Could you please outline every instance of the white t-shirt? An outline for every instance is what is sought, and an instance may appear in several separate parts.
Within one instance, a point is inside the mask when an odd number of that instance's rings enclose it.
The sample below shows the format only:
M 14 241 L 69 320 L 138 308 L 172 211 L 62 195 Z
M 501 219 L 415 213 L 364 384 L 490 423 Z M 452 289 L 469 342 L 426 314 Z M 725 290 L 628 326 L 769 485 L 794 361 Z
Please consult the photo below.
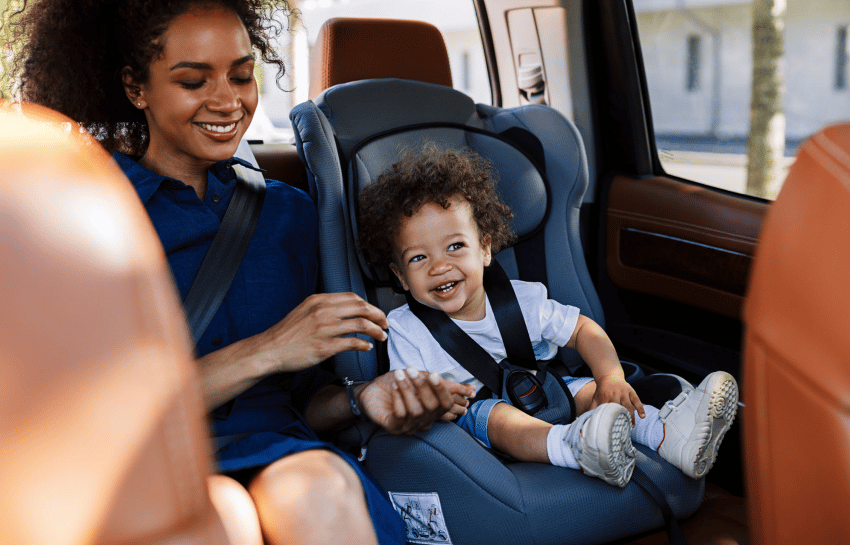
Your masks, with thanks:
M 437 372 L 446 379 L 460 383 L 471 383 L 479 390 L 484 385 L 445 352 L 424 324 L 413 313 L 407 304 L 388 313 L 389 333 L 388 350 L 391 370 L 410 367 L 430 372 Z M 538 360 L 550 359 L 555 356 L 558 346 L 565 346 L 574 331 L 580 311 L 577 307 L 563 305 L 548 298 L 546 287 L 542 283 L 511 280 L 530 336 L 535 355 Z M 506 351 L 488 298 L 486 299 L 486 317 L 479 321 L 452 320 L 498 362 L 507 357 Z

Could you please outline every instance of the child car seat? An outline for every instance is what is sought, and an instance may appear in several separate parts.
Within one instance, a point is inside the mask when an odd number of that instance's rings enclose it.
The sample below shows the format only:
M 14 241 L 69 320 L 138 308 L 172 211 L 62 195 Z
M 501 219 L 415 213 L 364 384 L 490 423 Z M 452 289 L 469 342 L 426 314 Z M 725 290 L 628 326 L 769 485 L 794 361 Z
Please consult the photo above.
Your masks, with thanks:
M 433 141 L 444 147 L 470 148 L 491 161 L 498 175 L 501 197 L 516 213 L 512 225 L 519 242 L 495 256 L 511 277 L 545 282 L 553 299 L 575 306 L 604 327 L 602 309 L 586 267 L 578 232 L 579 207 L 589 179 L 582 140 L 575 126 L 555 110 L 536 105 L 507 109 L 474 103 L 469 97 L 451 88 L 447 54 L 438 29 L 425 23 L 374 19 L 332 19 L 321 29 L 312 64 L 323 72 L 311 80 L 316 91 L 323 81 L 335 84 L 291 111 L 296 142 L 319 208 L 320 276 L 325 291 L 353 291 L 388 311 L 405 301 L 390 289 L 386 272 L 370 270 L 357 249 L 357 194 L 387 166 L 396 161 L 401 150 Z M 368 442 L 367 467 L 384 486 L 408 522 L 409 539 L 462 543 L 602 543 L 662 526 L 662 513 L 646 492 L 634 484 L 620 490 L 574 471 L 542 464 L 504 462 L 452 423 L 437 423 L 430 431 L 410 436 L 395 436 L 379 432 L 370 437 L 361 423 L 359 441 Z M 693 514 L 702 500 L 704 482 L 691 480 L 650 450 L 638 445 L 638 465 L 663 491 L 677 519 Z M 342 353 L 334 359 L 337 375 L 369 380 L 385 369 L 375 351 Z M 572 350 L 562 350 L 559 358 L 573 370 L 582 363 Z M 351 72 L 357 63 L 366 65 L 367 80 Z M 344 78 L 333 78 L 337 64 L 346 70 Z

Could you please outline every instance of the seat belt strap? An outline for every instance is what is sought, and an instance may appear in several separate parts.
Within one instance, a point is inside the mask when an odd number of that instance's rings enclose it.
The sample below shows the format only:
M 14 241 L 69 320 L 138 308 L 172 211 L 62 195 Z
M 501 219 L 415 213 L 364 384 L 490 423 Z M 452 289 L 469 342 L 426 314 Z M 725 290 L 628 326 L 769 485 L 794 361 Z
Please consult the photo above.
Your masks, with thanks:
M 470 337 L 442 311 L 424 305 L 417 301 L 410 293 L 406 292 L 405 296 L 412 312 L 429 330 L 434 338 L 447 353 L 492 391 L 498 393 L 502 392 L 502 369 L 493 359 L 490 354 Z
M 435 339 L 447 353 L 492 391 L 498 393 L 502 392 L 502 367 L 493 360 L 492 356 L 472 339 L 443 312 L 420 303 L 407 291 L 406 298 L 411 310 L 429 330 Z M 494 260 L 484 273 L 484 287 L 491 304 L 496 321 L 505 346 L 508 359 L 513 364 L 533 370 L 537 369 L 536 361 L 525 321 L 509 278 L 501 266 Z
M 670 545 L 689 545 L 682 532 L 676 519 L 662 491 L 643 470 L 635 466 L 632 474 L 631 481 L 648 493 L 650 497 L 657 505 L 660 509 L 665 522 Z
M 509 278 L 499 263 L 494 258 L 484 272 L 484 287 L 488 297 L 506 350 L 508 361 L 515 365 L 532 370 L 537 370 L 537 362 L 531 342 L 529 333 L 515 292 Z
M 234 191 L 217 233 L 203 260 L 184 301 L 184 308 L 193 338 L 195 345 L 205 331 L 221 304 L 235 276 L 249 245 L 259 217 L 266 190 L 266 185 L 262 173 L 234 162 L 231 166 L 237 176 Z

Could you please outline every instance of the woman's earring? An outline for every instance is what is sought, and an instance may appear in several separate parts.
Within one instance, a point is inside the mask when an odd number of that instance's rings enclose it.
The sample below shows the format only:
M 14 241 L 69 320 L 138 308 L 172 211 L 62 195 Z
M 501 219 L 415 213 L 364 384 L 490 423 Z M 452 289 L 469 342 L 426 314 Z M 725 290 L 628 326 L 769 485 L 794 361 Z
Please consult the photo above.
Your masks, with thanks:
M 141 107 L 141 103 L 139 101 L 137 104 L 138 107 Z

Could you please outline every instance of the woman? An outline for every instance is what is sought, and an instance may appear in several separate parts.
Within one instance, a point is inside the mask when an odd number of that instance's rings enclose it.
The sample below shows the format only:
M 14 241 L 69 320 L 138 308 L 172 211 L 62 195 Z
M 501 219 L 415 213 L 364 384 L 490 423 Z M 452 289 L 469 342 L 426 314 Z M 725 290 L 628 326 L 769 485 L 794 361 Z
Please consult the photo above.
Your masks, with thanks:
M 255 50 L 266 61 L 282 66 L 268 42 L 273 2 L 250 0 L 121 1 L 44 0 L 30 4 L 14 23 L 16 42 L 26 44 L 17 62 L 21 76 L 21 97 L 58 110 L 81 123 L 107 147 L 137 190 L 161 238 L 179 290 L 184 298 L 224 214 L 235 184 L 230 162 L 259 102 L 253 73 Z M 313 294 L 316 282 L 316 210 L 307 195 L 284 184 L 269 180 L 263 207 L 252 242 L 226 298 L 197 345 L 198 361 L 217 443 L 220 469 L 247 487 L 267 543 L 374 543 L 405 542 L 404 526 L 384 494 L 352 458 L 318 439 L 316 432 L 331 432 L 349 424 L 355 419 L 346 391 L 316 364 L 343 350 L 370 350 L 373 345 L 350 334 L 386 339 L 384 313 L 353 294 Z M 393 433 L 409 433 L 428 428 L 437 417 L 451 419 L 464 413 L 471 388 L 442 380 L 438 375 L 397 372 L 356 387 L 354 400 L 363 414 Z M 233 492 L 232 480 L 217 480 Z

